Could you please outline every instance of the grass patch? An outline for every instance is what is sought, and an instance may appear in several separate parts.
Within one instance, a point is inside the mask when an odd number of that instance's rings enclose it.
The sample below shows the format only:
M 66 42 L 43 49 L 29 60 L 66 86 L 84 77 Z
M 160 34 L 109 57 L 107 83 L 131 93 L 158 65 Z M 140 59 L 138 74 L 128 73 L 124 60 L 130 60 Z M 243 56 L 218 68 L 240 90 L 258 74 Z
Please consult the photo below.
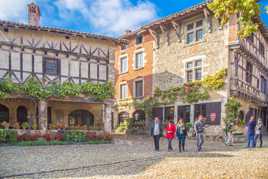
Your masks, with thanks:
M 39 139 L 35 141 L 22 141 L 14 143 L 4 144 L 2 146 L 12 145 L 13 146 L 39 146 L 56 145 L 75 145 L 92 144 L 90 145 L 99 144 L 109 144 L 112 142 L 108 140 L 93 140 L 85 142 L 78 142 L 62 141 L 58 141 L 54 140 L 50 141 L 47 141 L 43 139 Z

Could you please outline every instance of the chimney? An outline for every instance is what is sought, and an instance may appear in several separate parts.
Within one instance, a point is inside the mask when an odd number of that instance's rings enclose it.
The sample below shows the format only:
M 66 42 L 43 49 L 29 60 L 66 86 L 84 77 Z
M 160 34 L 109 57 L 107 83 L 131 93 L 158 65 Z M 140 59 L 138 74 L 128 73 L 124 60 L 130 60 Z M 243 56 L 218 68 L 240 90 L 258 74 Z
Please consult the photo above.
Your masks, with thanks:
M 40 17 L 41 15 L 39 6 L 32 2 L 33 3 L 28 4 L 28 24 L 34 26 L 40 26 Z

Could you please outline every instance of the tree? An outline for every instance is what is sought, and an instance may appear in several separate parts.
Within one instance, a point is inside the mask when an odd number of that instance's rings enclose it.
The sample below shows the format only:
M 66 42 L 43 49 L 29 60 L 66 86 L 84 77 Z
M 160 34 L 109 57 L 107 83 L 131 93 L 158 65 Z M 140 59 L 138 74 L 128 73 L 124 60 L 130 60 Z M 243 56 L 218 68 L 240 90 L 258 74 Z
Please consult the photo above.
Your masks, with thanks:
M 236 15 L 238 15 L 238 22 L 240 26 L 239 37 L 244 38 L 249 36 L 254 32 L 256 32 L 259 28 L 259 24 L 257 20 L 260 14 L 260 5 L 256 2 L 259 0 L 213 0 L 212 2 L 208 4 L 208 7 L 215 15 L 219 19 L 222 26 L 226 24 L 229 20 L 231 16 Z M 265 8 L 268 10 L 268 7 Z

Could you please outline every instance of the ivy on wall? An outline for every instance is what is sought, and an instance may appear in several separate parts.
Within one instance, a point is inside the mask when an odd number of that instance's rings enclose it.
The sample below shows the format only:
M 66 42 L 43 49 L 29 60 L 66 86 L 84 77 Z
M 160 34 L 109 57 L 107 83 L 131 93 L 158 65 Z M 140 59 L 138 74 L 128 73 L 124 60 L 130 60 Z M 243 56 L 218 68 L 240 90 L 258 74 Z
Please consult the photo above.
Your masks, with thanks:
M 209 99 L 209 91 L 214 90 L 219 90 L 223 88 L 225 84 L 225 78 L 227 74 L 227 70 L 226 69 L 222 69 L 214 74 L 206 76 L 203 80 L 187 83 L 184 84 L 180 86 L 169 88 L 171 89 L 165 90 L 161 90 L 158 88 L 155 89 L 154 96 L 149 98 L 147 98 L 142 101 L 139 100 L 134 102 L 133 104 L 136 109 L 140 109 L 145 111 L 145 112 L 148 117 L 152 117 L 152 108 L 159 105 L 173 104 L 178 98 L 182 99 L 183 102 L 188 103 L 194 103 L 200 101 Z
M 226 104 L 225 105 L 225 110 L 226 116 L 224 120 L 226 128 L 225 126 L 226 133 L 227 132 L 231 130 L 232 130 L 232 129 L 235 124 L 236 123 L 240 121 L 241 119 L 238 118 L 239 114 L 239 112 L 241 105 L 238 101 L 233 98 L 229 98 Z
M 100 84 L 86 83 L 80 84 L 76 84 L 68 82 L 64 82 L 63 84 L 52 84 L 45 87 L 43 87 L 41 83 L 37 80 L 33 78 L 32 78 L 28 80 L 23 84 L 17 84 L 12 82 L 11 80 L 7 79 L 0 81 L 0 98 L 4 98 L 9 96 L 7 95 L 16 94 L 21 94 L 35 98 L 40 100 L 41 99 L 46 99 L 49 97 L 67 97 L 67 96 L 71 97 L 83 95 L 94 98 L 97 100 L 101 101 L 110 98 L 112 98 L 114 93 L 113 87 L 111 83 Z

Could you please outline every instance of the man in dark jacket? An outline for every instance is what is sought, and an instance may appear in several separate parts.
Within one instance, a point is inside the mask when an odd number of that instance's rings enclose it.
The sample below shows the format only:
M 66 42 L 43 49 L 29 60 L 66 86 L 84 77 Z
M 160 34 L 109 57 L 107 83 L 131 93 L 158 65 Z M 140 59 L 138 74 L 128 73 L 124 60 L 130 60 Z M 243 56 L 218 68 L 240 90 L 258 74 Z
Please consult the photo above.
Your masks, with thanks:
M 202 146 L 204 142 L 204 121 L 203 123 L 204 118 L 203 115 L 199 115 L 197 120 L 195 121 L 194 126 L 194 130 L 196 134 L 197 144 L 196 142 L 197 146 L 197 150 L 199 153 L 202 149 Z
M 255 138 L 254 140 L 255 136 L 255 133 L 256 121 L 254 116 L 251 116 L 249 121 L 247 125 L 247 134 L 248 142 L 247 146 L 248 148 L 256 146 L 255 145 Z
M 162 129 L 160 121 L 158 117 L 155 117 L 154 120 L 154 122 L 152 126 L 151 127 L 151 128 L 150 132 L 152 137 L 153 135 L 155 150 L 158 151 L 159 151 L 159 144 L 160 138 L 162 135 Z

